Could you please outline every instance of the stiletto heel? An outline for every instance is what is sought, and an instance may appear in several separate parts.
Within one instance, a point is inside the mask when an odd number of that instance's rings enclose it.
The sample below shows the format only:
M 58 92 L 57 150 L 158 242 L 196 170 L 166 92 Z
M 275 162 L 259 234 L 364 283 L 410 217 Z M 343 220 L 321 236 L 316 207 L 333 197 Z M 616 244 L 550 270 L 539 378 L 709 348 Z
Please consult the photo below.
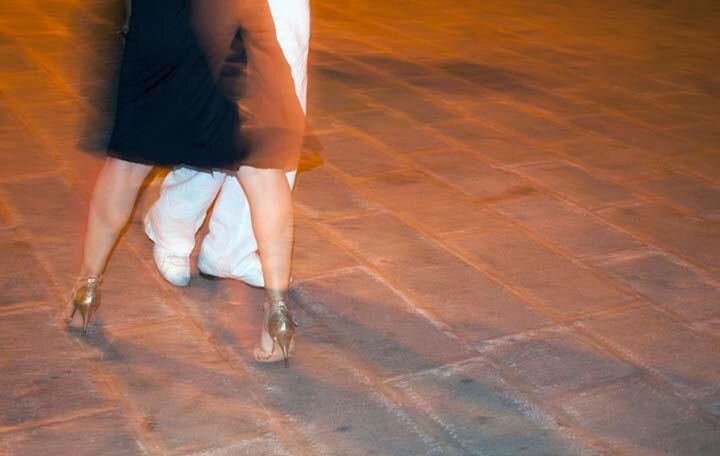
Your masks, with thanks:
M 276 339 L 277 343 L 281 350 L 283 355 L 285 369 L 289 367 L 289 352 L 290 344 L 294 336 L 294 329 L 292 334 L 285 333 L 278 335 Z
M 291 350 L 296 328 L 298 326 L 292 317 L 288 306 L 285 301 L 276 301 L 269 304 L 266 309 L 265 324 L 265 329 L 272 342 L 272 347 L 269 353 L 262 348 L 262 345 L 255 350 L 255 357 L 257 361 L 264 362 L 274 362 L 282 359 L 286 368 L 289 367 L 289 359 L 291 354 Z M 280 348 L 280 353 L 276 353 L 276 346 Z M 278 357 L 282 354 L 282 358 Z
M 72 301 L 73 309 L 68 320 L 70 324 L 79 309 L 82 320 L 82 336 L 86 335 L 88 326 L 90 321 L 100 305 L 100 296 L 99 285 L 100 279 L 96 277 L 89 277 L 79 282 L 74 292 Z

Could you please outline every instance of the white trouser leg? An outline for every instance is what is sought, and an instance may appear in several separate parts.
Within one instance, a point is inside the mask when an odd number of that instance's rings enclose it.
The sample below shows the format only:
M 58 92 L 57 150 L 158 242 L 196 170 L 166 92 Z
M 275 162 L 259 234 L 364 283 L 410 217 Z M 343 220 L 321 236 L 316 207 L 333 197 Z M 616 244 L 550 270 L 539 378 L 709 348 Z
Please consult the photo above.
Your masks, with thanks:
M 147 213 L 145 221 L 147 234 L 155 243 L 169 254 L 184 257 L 188 257 L 194 248 L 196 232 L 202 224 L 208 209 L 221 187 L 225 179 L 225 173 L 199 171 L 193 168 L 179 167 L 167 175 L 162 184 L 160 196 Z
M 256 254 L 257 244 L 253 233 L 249 207 L 246 196 L 235 176 L 228 176 L 223 185 L 209 223 L 209 232 L 202 244 L 200 258 L 202 263 L 219 275 L 242 277 L 252 270 L 261 271 L 259 260 Z M 306 110 L 307 88 L 307 67 L 309 36 L 309 5 L 307 0 L 270 0 L 269 4 L 275 24 L 278 41 L 291 69 L 297 96 L 303 110 Z M 291 189 L 295 183 L 296 171 L 286 173 Z
M 269 0 L 269 5 L 275 25 L 277 40 L 290 67 L 295 86 L 296 93 L 303 110 L 306 111 L 307 88 L 307 67 L 310 33 L 310 12 L 308 0 Z

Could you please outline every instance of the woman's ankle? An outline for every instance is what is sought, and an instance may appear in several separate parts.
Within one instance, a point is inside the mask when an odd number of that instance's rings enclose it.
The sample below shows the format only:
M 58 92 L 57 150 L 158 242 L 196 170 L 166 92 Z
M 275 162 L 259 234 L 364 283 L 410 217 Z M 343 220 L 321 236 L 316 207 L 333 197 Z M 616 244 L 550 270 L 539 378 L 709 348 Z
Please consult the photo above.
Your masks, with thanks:
M 269 302 L 277 302 L 281 301 L 286 302 L 287 300 L 288 293 L 287 289 L 281 289 L 265 288 L 266 295 Z

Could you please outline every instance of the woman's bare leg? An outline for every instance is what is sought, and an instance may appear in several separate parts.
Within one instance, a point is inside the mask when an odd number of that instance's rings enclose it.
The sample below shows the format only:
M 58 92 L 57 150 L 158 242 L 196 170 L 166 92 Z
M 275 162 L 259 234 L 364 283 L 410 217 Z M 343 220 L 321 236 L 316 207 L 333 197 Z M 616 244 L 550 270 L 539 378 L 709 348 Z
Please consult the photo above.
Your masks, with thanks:
M 108 158 L 96 182 L 89 210 L 87 226 L 83 251 L 83 260 L 80 277 L 101 277 L 111 251 L 123 228 L 127 224 L 142 184 L 152 168 L 151 166 L 129 162 L 114 158 Z
M 249 201 L 254 233 L 257 239 L 267 294 L 272 299 L 282 299 L 287 291 L 289 283 L 291 264 L 291 256 L 294 228 L 291 190 L 284 172 L 278 169 L 261 169 L 244 166 L 236 173 Z
M 237 171 L 238 178 L 247 196 L 250 208 L 253 227 L 258 246 L 268 300 L 266 304 L 266 316 L 270 305 L 281 301 L 286 302 L 290 276 L 294 229 L 292 195 L 284 171 L 277 169 L 260 169 L 243 166 Z M 266 321 L 262 329 L 260 347 L 255 351 L 256 358 L 267 361 L 283 360 L 282 354 L 269 334 Z M 294 328 L 294 322 L 289 324 Z

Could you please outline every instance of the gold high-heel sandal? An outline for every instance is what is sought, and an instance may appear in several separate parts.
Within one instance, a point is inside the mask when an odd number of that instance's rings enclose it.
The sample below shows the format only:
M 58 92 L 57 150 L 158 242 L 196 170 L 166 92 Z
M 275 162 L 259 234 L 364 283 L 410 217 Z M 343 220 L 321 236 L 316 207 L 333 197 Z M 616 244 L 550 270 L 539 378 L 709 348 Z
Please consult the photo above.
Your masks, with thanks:
M 261 345 L 255 349 L 254 355 L 256 360 L 260 362 L 275 362 L 281 359 L 274 348 L 279 347 L 286 369 L 289 365 L 289 358 L 297 324 L 292 317 L 289 308 L 284 300 L 279 300 L 270 303 L 266 309 L 265 318 L 265 329 L 272 341 L 272 350 L 268 353 Z
M 83 280 L 79 280 L 74 292 L 72 301 L 73 309 L 68 319 L 68 324 L 71 323 L 77 311 L 79 311 L 82 318 L 82 335 L 85 336 L 87 332 L 87 328 L 90 321 L 100 305 L 100 294 L 99 285 L 100 279 L 97 277 L 89 277 Z

